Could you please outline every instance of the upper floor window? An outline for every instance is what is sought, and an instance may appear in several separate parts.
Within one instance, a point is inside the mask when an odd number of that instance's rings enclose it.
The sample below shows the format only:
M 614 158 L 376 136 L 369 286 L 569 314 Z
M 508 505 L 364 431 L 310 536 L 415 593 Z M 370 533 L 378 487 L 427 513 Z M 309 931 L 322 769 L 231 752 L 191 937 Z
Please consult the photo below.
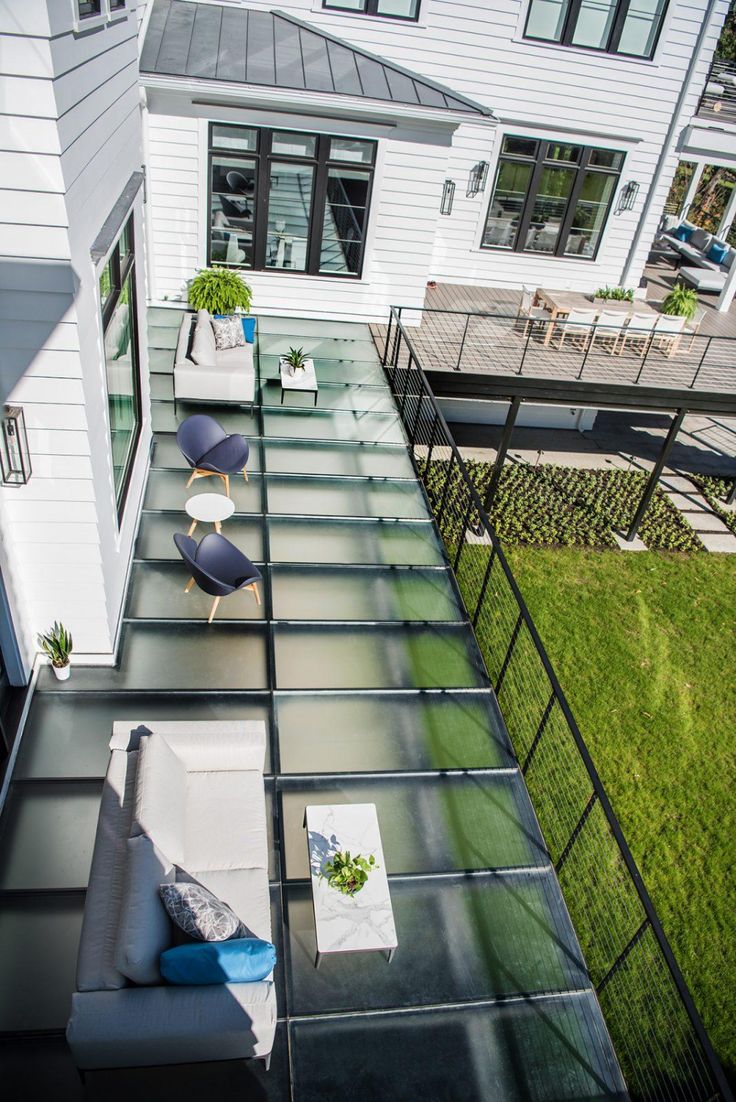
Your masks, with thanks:
M 77 0 L 78 16 L 82 18 L 93 15 L 98 15 L 102 13 L 102 0 Z
M 416 21 L 419 16 L 420 0 L 322 0 L 323 9 L 343 11 L 358 14 Z
M 618 183 L 624 155 L 617 151 L 523 137 L 505 136 L 503 142 L 481 246 L 529 253 L 595 259 L 602 234 Z
M 524 36 L 528 38 L 629 56 L 651 59 L 656 48 L 667 5 L 667 0 L 530 0 Z

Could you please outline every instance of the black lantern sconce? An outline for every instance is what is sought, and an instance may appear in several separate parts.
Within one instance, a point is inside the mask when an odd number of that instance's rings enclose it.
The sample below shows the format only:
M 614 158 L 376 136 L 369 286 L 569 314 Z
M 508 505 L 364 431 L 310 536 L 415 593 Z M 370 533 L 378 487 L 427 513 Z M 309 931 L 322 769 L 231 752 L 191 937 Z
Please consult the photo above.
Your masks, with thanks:
M 638 182 L 631 180 L 623 186 L 619 194 L 618 199 L 614 213 L 617 215 L 633 209 L 640 187 Z
M 483 161 L 476 164 L 470 171 L 466 194 L 467 197 L 473 197 L 484 190 L 487 179 L 489 166 L 488 162 Z
M 32 469 L 23 410 L 20 406 L 6 406 L 3 413 L 0 455 L 0 463 L 3 486 L 21 486 L 27 484 L 32 474 Z
M 444 183 L 440 208 L 441 215 L 451 215 L 456 185 L 452 179 L 446 179 Z

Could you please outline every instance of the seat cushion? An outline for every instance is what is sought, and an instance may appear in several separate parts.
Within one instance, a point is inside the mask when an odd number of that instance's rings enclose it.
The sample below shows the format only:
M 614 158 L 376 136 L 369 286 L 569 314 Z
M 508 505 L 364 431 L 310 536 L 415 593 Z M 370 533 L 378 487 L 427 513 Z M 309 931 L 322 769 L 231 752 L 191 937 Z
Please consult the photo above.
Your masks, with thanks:
M 198 311 L 191 351 L 191 359 L 199 366 L 205 368 L 214 368 L 216 364 L 216 340 L 209 313 L 205 309 Z
M 247 930 L 248 935 L 270 940 L 272 935 L 270 900 L 268 873 L 264 868 L 251 869 L 199 870 L 192 874 L 193 878 L 207 888 L 234 911 Z
M 196 870 L 239 868 L 267 868 L 267 841 L 264 787 L 261 773 L 256 771 L 225 771 L 219 772 L 190 772 L 187 777 L 184 853 L 182 859 L 176 862 L 189 872 Z
M 182 762 L 161 735 L 155 733 L 140 739 L 131 836 L 146 834 L 176 864 L 181 864 L 184 858 L 185 814 L 187 799 L 187 774 Z
M 680 269 L 679 275 L 685 282 L 699 290 L 703 291 L 720 292 L 725 284 L 726 276 L 723 271 L 714 271 L 696 267 L 686 267 Z
M 173 942 L 172 927 L 159 895 L 159 888 L 162 883 L 174 884 L 175 866 L 155 845 L 149 837 L 141 835 L 127 839 L 128 862 L 124 893 L 120 912 L 115 963 L 120 972 L 136 984 L 145 985 L 159 984 L 162 980 L 158 961 L 161 955 Z
M 222 983 L 250 983 L 264 980 L 272 971 L 276 962 L 276 952 L 272 943 L 263 940 L 250 938 L 241 938 L 222 942 L 206 942 L 176 946 L 163 953 L 160 962 L 162 975 L 167 982 L 178 985 L 208 985 Z
M 217 369 L 224 371 L 244 371 L 248 372 L 253 370 L 253 345 L 245 343 L 243 345 L 235 347 L 225 348 L 217 351 Z

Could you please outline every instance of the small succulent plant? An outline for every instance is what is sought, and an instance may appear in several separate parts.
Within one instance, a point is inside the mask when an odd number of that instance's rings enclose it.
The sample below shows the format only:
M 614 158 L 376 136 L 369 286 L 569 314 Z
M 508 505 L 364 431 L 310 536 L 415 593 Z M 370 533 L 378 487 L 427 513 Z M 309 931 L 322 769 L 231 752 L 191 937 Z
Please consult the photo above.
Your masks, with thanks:
M 55 668 L 61 669 L 67 666 L 73 649 L 73 637 L 61 623 L 55 622 L 53 626 L 47 633 L 39 633 L 37 638 L 38 644 L 43 653 L 48 657 Z

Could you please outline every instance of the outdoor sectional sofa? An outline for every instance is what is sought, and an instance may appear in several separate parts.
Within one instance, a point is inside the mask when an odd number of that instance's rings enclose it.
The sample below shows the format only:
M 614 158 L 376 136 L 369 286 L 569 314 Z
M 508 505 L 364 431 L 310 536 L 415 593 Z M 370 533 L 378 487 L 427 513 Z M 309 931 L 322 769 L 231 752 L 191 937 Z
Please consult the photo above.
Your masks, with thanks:
M 679 274 L 683 281 L 701 291 L 721 292 L 736 255 L 736 251 L 724 241 L 687 221 L 683 221 L 660 234 L 660 239 L 681 256 L 684 266 L 680 267 Z M 713 246 L 721 246 L 725 251 L 720 262 L 708 254 Z M 678 232 L 688 236 L 686 240 L 677 236 Z
M 271 941 L 266 812 L 263 777 L 266 737 L 263 721 L 115 723 L 110 744 L 112 753 L 103 790 L 78 956 L 77 983 L 66 1037 L 79 1070 L 226 1060 L 260 1057 L 269 1063 L 276 1027 L 276 1000 L 273 975 L 261 981 L 200 986 L 166 986 L 158 969 L 159 954 L 175 942 L 175 931 L 158 897 L 159 884 L 168 880 L 197 880 L 230 906 L 255 938 Z
M 185 313 L 180 326 L 174 366 L 174 400 L 249 403 L 253 405 L 255 390 L 254 344 L 250 343 L 237 347 L 217 351 L 209 313 L 201 309 L 197 314 Z M 193 348 L 198 328 L 203 330 L 205 353 L 204 360 Z

